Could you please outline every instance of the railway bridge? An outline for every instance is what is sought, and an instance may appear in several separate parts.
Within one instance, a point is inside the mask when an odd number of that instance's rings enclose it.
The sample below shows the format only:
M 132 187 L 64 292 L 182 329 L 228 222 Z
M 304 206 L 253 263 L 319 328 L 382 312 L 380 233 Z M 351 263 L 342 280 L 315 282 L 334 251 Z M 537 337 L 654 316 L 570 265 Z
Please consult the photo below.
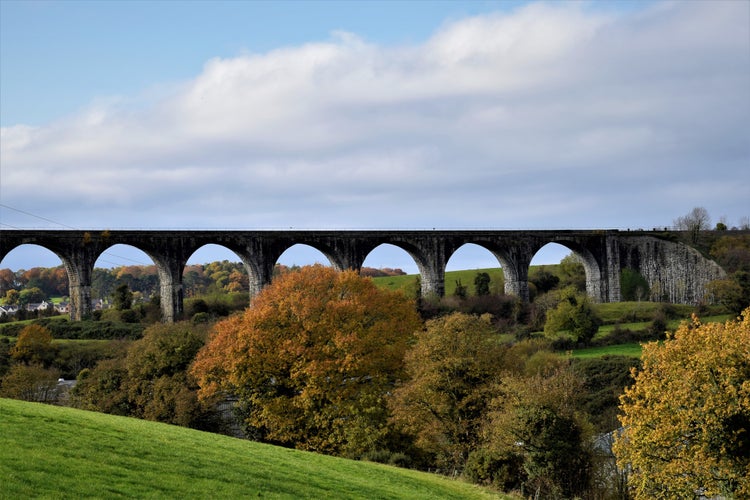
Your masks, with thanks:
M 404 249 L 414 260 L 420 272 L 423 296 L 444 294 L 445 267 L 452 254 L 465 244 L 477 244 L 495 255 L 504 272 L 506 293 L 516 295 L 526 302 L 529 298 L 528 273 L 532 258 L 547 243 L 556 243 L 566 246 L 579 257 L 585 269 L 587 294 L 596 302 L 616 302 L 620 300 L 620 271 L 626 267 L 640 272 L 648 282 L 654 299 L 679 303 L 694 303 L 703 299 L 706 283 L 726 275 L 719 265 L 704 257 L 695 249 L 678 241 L 676 232 L 600 230 L 100 230 L 2 229 L 0 233 L 0 260 L 19 245 L 29 244 L 40 245 L 59 256 L 68 274 L 71 300 L 71 319 L 80 320 L 91 315 L 91 283 L 94 265 L 99 256 L 114 244 L 126 244 L 140 249 L 152 259 L 158 269 L 162 315 L 164 322 L 172 322 L 180 318 L 183 311 L 182 271 L 194 252 L 207 244 L 221 245 L 234 252 L 242 262 L 249 276 L 251 298 L 271 281 L 274 266 L 283 252 L 294 244 L 305 244 L 322 251 L 334 268 L 360 270 L 368 254 L 383 243 Z

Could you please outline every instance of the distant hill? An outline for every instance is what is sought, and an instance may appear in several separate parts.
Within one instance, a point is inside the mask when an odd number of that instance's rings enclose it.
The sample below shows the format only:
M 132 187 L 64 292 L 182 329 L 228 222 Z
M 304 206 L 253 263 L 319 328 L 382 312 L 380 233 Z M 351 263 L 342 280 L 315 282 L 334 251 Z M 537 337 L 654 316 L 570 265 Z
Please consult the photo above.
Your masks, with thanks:
M 371 499 L 502 498 L 478 487 L 457 480 L 378 464 L 348 460 L 282 448 L 163 424 L 72 409 L 5 399 L 0 399 L 0 498 L 48 497 L 52 498 L 113 497 L 147 498 L 354 498 Z

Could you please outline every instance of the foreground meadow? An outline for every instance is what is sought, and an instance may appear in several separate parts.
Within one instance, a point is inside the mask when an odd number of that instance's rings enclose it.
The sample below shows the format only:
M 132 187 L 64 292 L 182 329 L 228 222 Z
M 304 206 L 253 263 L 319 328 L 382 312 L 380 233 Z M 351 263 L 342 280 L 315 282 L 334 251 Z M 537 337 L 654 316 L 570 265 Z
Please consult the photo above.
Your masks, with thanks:
M 77 498 L 88 497 L 127 498 L 381 498 L 430 498 L 504 498 L 488 491 L 463 482 L 425 473 L 365 462 L 354 461 L 288 449 L 152 422 L 72 409 L 5 399 L 0 399 L 0 498 Z

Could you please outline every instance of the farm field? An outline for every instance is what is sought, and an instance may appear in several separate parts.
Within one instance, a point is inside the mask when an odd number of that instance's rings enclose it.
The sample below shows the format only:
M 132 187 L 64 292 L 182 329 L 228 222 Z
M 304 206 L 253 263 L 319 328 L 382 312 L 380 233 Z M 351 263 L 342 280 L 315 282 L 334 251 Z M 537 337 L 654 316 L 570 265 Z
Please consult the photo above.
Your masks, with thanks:
M 0 398 L 0 496 L 7 498 L 47 497 L 52 498 L 244 498 L 251 497 L 278 498 L 394 498 L 432 499 L 441 498 L 472 499 L 505 497 L 458 480 L 379 464 L 349 460 L 272 446 L 159 423 L 53 406 Z

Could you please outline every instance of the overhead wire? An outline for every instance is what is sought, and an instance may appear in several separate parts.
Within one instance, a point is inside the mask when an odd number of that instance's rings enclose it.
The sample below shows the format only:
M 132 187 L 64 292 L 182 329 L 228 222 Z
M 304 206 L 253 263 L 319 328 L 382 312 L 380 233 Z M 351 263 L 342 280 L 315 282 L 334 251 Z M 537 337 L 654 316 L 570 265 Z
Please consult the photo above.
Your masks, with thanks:
M 1 203 L 0 202 L 0 207 L 8 209 L 29 216 L 42 220 L 49 223 L 55 224 L 68 229 L 76 230 L 80 230 L 80 228 L 76 228 L 60 222 L 23 210 Z M 146 266 L 151 265 L 141 261 L 124 256 L 105 251 L 101 255 L 106 255 L 120 259 L 130 261 L 140 265 Z M 15 229 L 21 229 L 21 228 L 5 223 L 1 222 L 0 225 Z M 121 266 L 123 265 L 109 261 L 103 260 L 101 261 L 116 266 Z

